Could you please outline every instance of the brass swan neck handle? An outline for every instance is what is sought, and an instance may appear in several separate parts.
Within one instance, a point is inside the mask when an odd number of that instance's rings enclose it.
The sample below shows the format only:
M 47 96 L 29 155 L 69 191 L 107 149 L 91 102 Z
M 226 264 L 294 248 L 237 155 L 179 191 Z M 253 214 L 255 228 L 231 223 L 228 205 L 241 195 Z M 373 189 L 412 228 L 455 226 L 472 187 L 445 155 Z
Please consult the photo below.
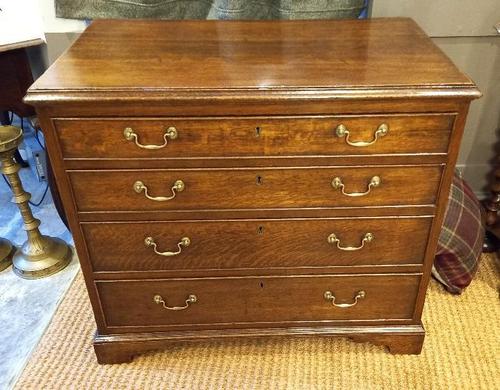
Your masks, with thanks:
M 140 148 L 150 150 L 156 150 L 164 148 L 168 145 L 168 139 L 173 140 L 178 137 L 178 133 L 176 127 L 171 127 L 167 128 L 163 136 L 164 143 L 160 145 L 149 144 L 149 145 L 140 144 L 138 136 L 131 127 L 126 127 L 123 132 L 124 138 L 128 141 L 134 141 L 136 145 Z
M 377 129 L 374 134 L 372 141 L 352 141 L 349 139 L 350 133 L 346 126 L 343 124 L 339 124 L 336 128 L 335 133 L 337 137 L 341 138 L 345 137 L 345 142 L 349 145 L 355 147 L 364 147 L 372 145 L 381 137 L 383 137 L 388 134 L 389 128 L 387 124 L 383 123 L 377 127 Z
M 175 251 L 168 251 L 162 252 L 158 251 L 156 242 L 155 241 L 152 237 L 146 237 L 144 241 L 146 247 L 152 247 L 154 252 L 158 255 L 162 256 L 167 257 L 175 256 L 181 254 L 183 247 L 187 247 L 189 246 L 191 242 L 189 237 L 183 237 L 177 244 L 178 250 L 174 252 Z
M 178 311 L 187 309 L 192 303 L 196 303 L 198 300 L 197 296 L 193 294 L 189 294 L 187 299 L 185 301 L 185 305 L 183 306 L 167 306 L 166 300 L 160 295 L 159 296 L 158 294 L 153 297 L 153 301 L 158 305 L 162 305 L 164 309 L 175 311 Z
M 360 299 L 364 299 L 366 296 L 366 292 L 362 290 L 359 290 L 354 297 L 354 301 L 351 303 L 337 303 L 335 302 L 336 298 L 334 294 L 330 291 L 326 291 L 324 294 L 324 298 L 328 301 L 331 301 L 332 305 L 339 308 L 347 308 L 352 307 L 356 305 Z
M 171 200 L 176 197 L 177 192 L 182 192 L 185 188 L 185 183 L 181 180 L 176 180 L 171 189 L 172 195 L 167 197 L 163 196 L 153 196 L 149 195 L 148 188 L 141 180 L 134 182 L 133 187 L 134 191 L 139 194 L 142 192 L 144 192 L 145 197 L 150 200 L 161 202 Z
M 340 239 L 333 233 L 328 236 L 328 243 L 332 244 L 336 244 L 336 246 L 339 250 L 346 251 L 354 251 L 361 250 L 365 245 L 365 244 L 373 241 L 375 237 L 374 237 L 373 233 L 368 232 L 364 236 L 361 241 L 361 245 L 357 246 L 358 247 L 348 246 L 341 246 L 340 241 Z
M 381 178 L 378 176 L 373 176 L 370 180 L 369 184 L 368 182 L 367 190 L 363 192 L 350 192 L 350 193 L 345 191 L 345 186 L 340 177 L 336 177 L 332 180 L 331 184 L 334 189 L 340 189 L 342 194 L 346 196 L 353 197 L 358 197 L 368 195 L 371 191 L 372 188 L 375 188 L 380 186 L 381 182 Z

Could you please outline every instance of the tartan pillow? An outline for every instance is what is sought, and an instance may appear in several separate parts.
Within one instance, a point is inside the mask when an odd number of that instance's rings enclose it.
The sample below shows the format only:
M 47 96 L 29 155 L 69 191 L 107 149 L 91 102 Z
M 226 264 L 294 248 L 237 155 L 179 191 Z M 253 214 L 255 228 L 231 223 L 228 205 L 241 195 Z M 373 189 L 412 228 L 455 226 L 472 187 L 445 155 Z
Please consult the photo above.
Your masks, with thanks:
M 477 270 L 482 249 L 485 231 L 481 219 L 481 207 L 478 200 L 470 188 L 459 175 L 455 174 L 450 192 L 449 199 L 443 224 L 439 238 L 437 251 L 432 270 L 432 275 L 445 286 L 448 291 L 454 294 L 460 294 L 464 288 L 470 284 Z

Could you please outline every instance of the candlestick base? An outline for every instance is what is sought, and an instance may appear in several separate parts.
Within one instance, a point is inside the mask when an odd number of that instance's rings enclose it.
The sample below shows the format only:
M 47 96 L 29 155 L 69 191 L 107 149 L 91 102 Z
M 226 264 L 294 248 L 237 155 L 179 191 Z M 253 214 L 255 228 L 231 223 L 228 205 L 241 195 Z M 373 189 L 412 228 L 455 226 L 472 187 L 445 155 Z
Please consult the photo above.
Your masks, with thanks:
M 15 274 L 25 279 L 37 279 L 49 276 L 56 273 L 64 268 L 70 263 L 72 256 L 72 250 L 65 242 L 58 238 L 46 236 L 41 236 L 33 240 L 29 240 L 24 243 L 20 250 L 16 252 L 12 259 L 13 265 L 13 270 Z
M 16 249 L 7 239 L 0 238 L 0 272 L 4 270 L 9 267 L 12 263 L 12 258 L 14 253 Z

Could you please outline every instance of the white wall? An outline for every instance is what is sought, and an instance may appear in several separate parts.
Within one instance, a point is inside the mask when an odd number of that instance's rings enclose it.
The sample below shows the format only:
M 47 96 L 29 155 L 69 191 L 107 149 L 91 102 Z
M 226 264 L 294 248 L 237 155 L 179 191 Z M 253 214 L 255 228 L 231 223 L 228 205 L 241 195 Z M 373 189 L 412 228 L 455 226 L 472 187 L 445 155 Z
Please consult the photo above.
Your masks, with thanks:
M 54 0 L 38 0 L 40 5 L 40 9 L 42 14 L 44 33 L 66 33 L 81 32 L 85 29 L 86 25 L 85 21 L 68 19 L 64 19 L 56 18 L 55 13 L 55 9 Z

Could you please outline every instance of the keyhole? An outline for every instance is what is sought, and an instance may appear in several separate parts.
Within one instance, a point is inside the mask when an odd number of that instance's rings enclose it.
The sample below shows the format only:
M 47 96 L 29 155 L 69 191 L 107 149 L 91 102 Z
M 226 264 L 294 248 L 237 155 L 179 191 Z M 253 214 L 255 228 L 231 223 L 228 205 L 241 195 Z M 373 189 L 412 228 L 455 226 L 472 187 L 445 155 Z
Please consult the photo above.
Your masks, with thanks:
M 264 286 L 263 282 L 260 282 L 260 287 L 263 288 L 264 288 Z
M 261 133 L 261 127 L 257 126 L 255 129 L 255 135 L 256 137 L 260 137 Z
M 259 226 L 258 229 L 258 234 L 262 235 L 264 231 L 264 227 L 263 226 Z
M 263 179 L 260 175 L 256 177 L 256 184 L 258 185 L 262 185 L 263 183 Z

